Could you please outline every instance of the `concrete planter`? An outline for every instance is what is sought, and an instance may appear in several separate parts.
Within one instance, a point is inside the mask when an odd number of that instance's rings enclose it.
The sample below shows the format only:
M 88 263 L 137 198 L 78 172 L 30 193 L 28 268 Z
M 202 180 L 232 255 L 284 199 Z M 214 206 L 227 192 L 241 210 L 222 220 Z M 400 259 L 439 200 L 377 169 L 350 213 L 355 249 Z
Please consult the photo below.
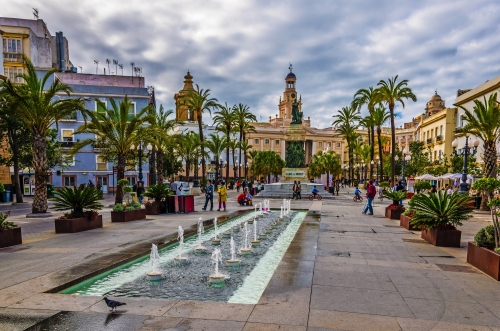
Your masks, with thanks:
M 389 205 L 385 210 L 385 216 L 390 219 L 399 220 L 400 220 L 401 214 L 405 211 L 404 207 L 403 209 L 393 210 L 389 208 Z
M 461 231 L 457 230 L 442 230 L 434 228 L 432 229 L 422 230 L 421 237 L 430 243 L 436 246 L 445 247 L 460 247 Z
M 157 215 L 162 214 L 161 205 L 156 203 L 151 203 L 153 204 L 149 204 L 145 205 L 146 216 L 147 215 Z
M 467 255 L 467 262 L 485 273 L 490 276 L 494 279 L 498 281 L 500 280 L 500 254 L 488 249 L 481 247 L 476 246 L 473 242 L 468 242 Z
M 411 219 L 411 218 L 405 215 L 401 214 L 400 219 L 400 226 L 401 226 L 408 230 L 419 230 L 418 228 L 412 225 L 410 221 Z
M 18 227 L 16 228 L 1 230 L 0 233 L 0 248 L 8 247 L 10 246 L 22 244 L 22 238 L 21 229 L 22 228 Z
M 126 211 L 116 212 L 112 211 L 111 214 L 111 218 L 112 222 L 127 222 L 144 219 L 146 218 L 146 209 L 137 209 L 139 210 Z
M 72 219 L 55 219 L 55 233 L 72 233 L 85 231 L 103 227 L 102 219 L 102 215 L 98 215 L 95 219 L 88 219 L 84 217 Z

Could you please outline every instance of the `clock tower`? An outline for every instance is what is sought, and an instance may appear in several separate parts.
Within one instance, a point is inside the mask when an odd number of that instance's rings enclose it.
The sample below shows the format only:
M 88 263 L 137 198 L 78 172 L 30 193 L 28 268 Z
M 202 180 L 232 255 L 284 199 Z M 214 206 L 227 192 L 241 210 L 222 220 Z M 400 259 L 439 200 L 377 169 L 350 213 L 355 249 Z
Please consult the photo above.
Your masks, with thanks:
M 290 64 L 289 69 L 290 71 L 285 78 L 286 85 L 285 90 L 283 94 L 283 100 L 280 96 L 279 109 L 279 117 L 285 119 L 292 119 L 292 104 L 297 101 L 298 105 L 298 109 L 301 110 L 302 106 L 301 99 L 298 95 L 295 88 L 296 80 L 296 76 L 293 72 L 292 64 Z

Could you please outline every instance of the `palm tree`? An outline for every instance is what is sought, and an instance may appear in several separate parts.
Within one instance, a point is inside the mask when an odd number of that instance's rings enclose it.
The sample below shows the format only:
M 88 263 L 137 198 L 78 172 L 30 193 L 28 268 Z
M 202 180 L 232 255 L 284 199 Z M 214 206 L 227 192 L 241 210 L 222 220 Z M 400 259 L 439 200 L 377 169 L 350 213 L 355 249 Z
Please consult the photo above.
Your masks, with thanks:
M 403 80 L 397 83 L 398 75 L 394 76 L 396 77 L 390 78 L 386 81 L 380 80 L 377 85 L 379 86 L 378 90 L 379 96 L 377 97 L 377 101 L 387 103 L 390 112 L 391 126 L 391 153 L 393 157 L 396 155 L 395 126 L 394 119 L 395 118 L 394 109 L 397 102 L 401 103 L 402 106 L 405 107 L 404 99 L 410 99 L 416 102 L 417 98 L 408 86 L 408 80 Z M 394 159 L 392 159 L 391 166 L 391 180 L 394 184 L 395 171 L 396 172 Z
M 252 122 L 257 122 L 256 116 L 249 111 L 251 109 L 246 105 L 244 105 L 240 103 L 240 104 L 234 106 L 233 109 L 235 116 L 235 124 L 239 130 L 239 140 L 241 145 L 245 139 L 244 135 L 245 129 L 248 129 L 247 123 Z M 241 164 L 243 160 L 242 157 L 242 150 L 240 147 L 239 152 L 239 158 Z M 238 169 L 238 177 L 241 177 L 240 171 Z M 246 156 L 245 161 L 246 163 Z
M 197 162 L 201 147 L 200 135 L 192 131 L 185 135 L 180 138 L 179 145 L 177 146 L 179 154 L 185 162 L 185 168 L 187 180 L 189 181 L 190 170 L 193 165 L 196 167 Z
M 240 144 L 239 148 L 241 152 L 242 150 L 243 152 L 244 160 L 245 160 L 243 164 L 241 165 L 245 167 L 244 176 L 246 180 L 248 174 L 248 170 L 247 163 L 248 165 L 247 159 L 248 151 L 250 151 L 251 150 L 253 146 L 248 143 L 247 141 L 243 140 Z
M 497 174 L 497 155 L 496 144 L 500 139 L 500 108 L 497 102 L 497 92 L 489 96 L 488 101 L 484 96 L 484 103 L 479 100 L 474 100 L 475 105 L 472 111 L 460 106 L 464 111 L 464 118 L 467 122 L 462 131 L 466 133 L 471 133 L 480 138 L 483 142 L 484 153 L 485 175 L 488 178 L 496 178 Z
M 218 177 L 219 163 L 219 159 L 223 152 L 226 147 L 226 140 L 222 138 L 217 134 L 212 133 L 209 136 L 210 139 L 206 141 L 206 146 L 208 150 L 212 153 L 215 160 L 216 172 L 216 180 Z
M 352 105 L 351 106 L 345 107 L 338 111 L 338 114 L 333 116 L 335 119 L 332 123 L 332 125 L 337 127 L 337 134 L 343 136 L 347 143 L 348 149 L 349 168 L 352 174 L 350 178 L 354 178 L 353 159 L 353 143 L 359 135 L 356 132 L 357 123 L 354 123 L 360 120 L 359 110 L 360 109 Z
M 382 126 L 389 120 L 391 116 L 389 112 L 383 107 L 379 106 L 373 111 L 372 115 L 372 119 L 373 123 L 376 127 L 377 133 L 378 146 L 380 161 L 380 165 L 381 169 L 383 169 L 382 144 L 382 140 L 381 136 L 382 132 Z
M 352 104 L 355 107 L 359 109 L 362 105 L 367 105 L 370 115 L 372 115 L 376 104 L 379 102 L 379 96 L 378 89 L 374 89 L 372 86 L 367 89 L 361 89 L 356 92 L 353 99 Z M 369 134 L 370 136 L 369 141 L 372 142 L 371 147 L 371 153 L 370 155 L 371 159 L 374 159 L 374 124 L 370 122 L 370 127 Z M 373 168 L 370 171 L 370 179 L 373 175 Z
M 210 89 L 203 90 L 199 88 L 198 84 L 196 84 L 196 90 L 192 91 L 188 91 L 188 95 L 184 98 L 184 102 L 188 109 L 195 112 L 197 116 L 200 137 L 201 149 L 204 150 L 205 140 L 204 141 L 202 116 L 204 111 L 208 111 L 211 115 L 211 110 L 219 108 L 218 100 L 215 98 L 210 98 Z M 204 180 L 206 177 L 205 160 L 206 159 L 202 158 L 202 176 Z
M 363 117 L 359 121 L 359 125 L 363 128 L 367 130 L 368 138 L 368 145 L 370 145 L 370 158 L 371 156 L 371 150 L 373 149 L 372 142 L 372 131 L 374 127 L 374 125 L 372 122 L 372 117 L 371 115 Z
M 47 202 L 47 172 L 48 168 L 47 149 L 47 132 L 63 118 L 79 112 L 86 118 L 90 112 L 85 109 L 85 100 L 81 98 L 71 98 L 72 88 L 56 79 L 48 86 L 48 81 L 57 70 L 49 70 L 40 80 L 34 66 L 28 58 L 24 58 L 23 62 L 27 73 L 17 75 L 24 80 L 25 84 L 15 84 L 8 79 L 3 79 L 0 85 L 0 98 L 7 97 L 12 98 L 18 105 L 16 111 L 16 117 L 25 124 L 33 137 L 33 166 L 35 174 L 35 193 L 32 206 L 32 213 L 46 213 L 48 207 Z M 61 93 L 68 98 L 60 98 Z
M 129 110 L 133 105 L 126 95 L 123 100 L 118 104 L 113 98 L 110 98 L 111 108 L 107 109 L 105 104 L 102 101 L 95 99 L 99 106 L 106 110 L 103 112 L 94 112 L 90 114 L 90 120 L 81 125 L 75 132 L 75 134 L 89 134 L 94 136 L 94 138 L 87 138 L 75 143 L 70 154 L 74 154 L 84 147 L 90 145 L 101 148 L 102 154 L 108 157 L 112 156 L 116 158 L 117 162 L 117 180 L 125 179 L 125 169 L 127 165 L 127 156 L 132 148 L 142 142 L 154 142 L 151 137 L 163 134 L 153 127 L 147 127 L 146 124 L 155 122 L 154 115 L 150 115 L 150 106 L 145 106 L 135 117 L 129 118 Z M 121 185 L 118 185 L 116 191 L 115 204 L 123 203 L 123 189 Z
M 226 180 L 229 176 L 229 170 L 230 138 L 231 132 L 235 123 L 235 115 L 233 112 L 234 107 L 229 107 L 226 102 L 225 105 L 221 105 L 213 118 L 216 129 L 224 134 L 226 142 L 226 160 L 227 164 L 226 171 Z
M 252 172 L 253 177 L 255 175 L 255 171 L 254 162 L 259 152 L 258 150 L 250 150 L 247 155 L 248 157 L 252 162 L 252 163 L 249 168 Z

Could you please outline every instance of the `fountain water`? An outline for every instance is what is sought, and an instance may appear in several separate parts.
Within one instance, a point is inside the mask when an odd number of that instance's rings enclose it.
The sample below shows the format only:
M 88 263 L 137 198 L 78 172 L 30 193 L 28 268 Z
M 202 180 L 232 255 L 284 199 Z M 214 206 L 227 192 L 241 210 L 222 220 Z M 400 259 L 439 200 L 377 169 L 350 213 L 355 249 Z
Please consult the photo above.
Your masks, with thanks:
M 161 280 L 162 276 L 162 272 L 159 269 L 159 263 L 160 257 L 158 253 L 158 249 L 156 245 L 152 244 L 151 252 L 150 255 L 151 271 L 147 273 L 147 279 L 153 281 Z
M 211 241 L 211 244 L 214 245 L 220 245 L 221 240 L 218 237 L 218 233 L 217 218 L 215 217 L 213 222 L 214 226 L 214 237 Z
M 284 214 L 283 212 L 284 208 L 282 205 L 280 208 L 280 214 L 279 219 L 281 222 L 284 218 Z
M 203 222 L 202 218 L 200 217 L 198 220 L 198 244 L 196 248 L 195 246 L 195 253 L 203 253 L 207 250 L 206 249 L 202 244 L 202 235 L 204 231 Z
M 222 256 L 221 252 L 219 248 L 216 248 L 212 253 L 211 261 L 215 264 L 215 269 L 214 274 L 209 275 L 209 281 L 212 286 L 217 287 L 224 286 L 224 281 L 226 277 L 226 276 L 220 273 L 219 270 L 219 262 L 222 262 Z
M 251 242 L 252 247 L 260 247 L 260 240 L 257 239 L 257 232 L 258 224 L 257 220 L 255 220 L 254 225 L 254 240 L 252 241 Z
M 246 221 L 244 224 L 244 231 L 245 235 L 244 240 L 244 244 L 243 248 L 240 249 L 240 254 L 243 255 L 251 255 L 252 253 L 252 249 L 249 247 L 248 242 L 248 236 L 249 232 L 248 228 L 248 224 Z
M 178 228 L 178 236 L 177 238 L 179 242 L 178 249 L 178 256 L 174 258 L 175 263 L 178 264 L 183 264 L 187 262 L 188 261 L 187 257 L 183 257 L 182 255 L 184 246 L 184 231 L 182 227 L 180 225 Z
M 236 259 L 235 255 L 236 251 L 234 239 L 231 236 L 230 246 L 231 258 L 230 260 L 226 260 L 226 266 L 231 267 L 239 267 L 240 265 L 240 260 L 238 259 Z

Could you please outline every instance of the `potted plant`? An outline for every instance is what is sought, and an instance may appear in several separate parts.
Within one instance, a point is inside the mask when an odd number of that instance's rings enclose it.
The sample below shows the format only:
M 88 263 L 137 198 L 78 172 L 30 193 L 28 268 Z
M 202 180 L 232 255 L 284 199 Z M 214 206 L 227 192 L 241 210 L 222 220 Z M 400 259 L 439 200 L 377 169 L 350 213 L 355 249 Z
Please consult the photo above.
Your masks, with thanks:
M 116 204 L 113 209 L 111 213 L 111 222 L 126 222 L 138 220 L 146 218 L 146 209 L 141 209 L 141 205 L 138 201 L 133 201 L 127 204 Z
M 436 246 L 451 247 L 460 247 L 461 232 L 455 228 L 461 226 L 463 221 L 469 219 L 473 210 L 469 207 L 470 197 L 461 193 L 448 194 L 439 190 L 437 193 L 432 193 L 428 195 L 420 194 L 415 195 L 409 202 L 410 211 L 415 213 L 411 219 L 411 224 L 422 228 L 422 232 L 421 237 Z
M 21 228 L 16 224 L 12 222 L 7 221 L 7 219 L 10 215 L 10 210 L 5 213 L 0 212 L 0 248 L 16 245 L 22 244 L 22 239 Z
M 385 216 L 390 219 L 400 220 L 401 215 L 405 210 L 404 206 L 400 203 L 400 201 L 406 199 L 406 195 L 405 191 L 392 191 L 388 190 L 384 192 L 384 197 L 389 199 L 393 201 L 394 202 L 390 205 L 386 207 Z
M 83 188 L 79 187 L 64 187 L 55 191 L 55 197 L 49 200 L 55 202 L 53 209 L 60 211 L 71 211 L 55 220 L 55 229 L 56 233 L 71 233 L 84 231 L 102 227 L 102 216 L 96 211 L 102 209 L 103 205 L 98 201 L 101 199 L 98 191 L 91 187 L 87 187 Z
M 408 230 L 421 230 L 420 228 L 416 226 L 411 223 L 411 219 L 415 213 L 409 209 L 407 209 L 401 214 L 400 219 L 400 226 L 401 226 Z
M 498 220 L 498 215 L 500 204 L 500 199 L 493 199 L 486 204 L 490 207 L 492 220 L 493 225 L 489 225 L 484 228 L 480 229 L 474 238 L 474 242 L 469 242 L 467 250 L 467 262 L 474 266 L 495 279 L 496 280 L 500 280 L 500 247 L 499 243 L 500 231 L 500 224 Z
M 164 184 L 158 184 L 156 185 L 152 185 L 145 191 L 143 195 L 148 198 L 148 202 L 145 203 L 146 213 L 148 215 L 155 215 L 165 213 L 167 208 L 167 202 L 166 198 L 173 193 L 171 191 L 169 186 Z

